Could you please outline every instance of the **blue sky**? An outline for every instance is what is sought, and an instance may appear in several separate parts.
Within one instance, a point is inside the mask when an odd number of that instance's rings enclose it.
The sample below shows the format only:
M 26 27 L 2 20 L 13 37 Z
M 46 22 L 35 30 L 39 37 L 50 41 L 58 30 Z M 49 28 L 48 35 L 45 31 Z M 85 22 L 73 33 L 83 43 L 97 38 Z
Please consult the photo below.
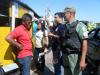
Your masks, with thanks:
M 76 18 L 80 20 L 86 20 L 96 22 L 100 22 L 100 0 L 20 0 L 22 1 L 32 8 L 35 12 L 36 12 L 41 16 L 43 16 L 45 12 L 45 10 L 47 7 L 51 9 L 50 10 L 52 11 L 52 13 L 63 11 L 66 6 L 72 6 L 76 8 Z

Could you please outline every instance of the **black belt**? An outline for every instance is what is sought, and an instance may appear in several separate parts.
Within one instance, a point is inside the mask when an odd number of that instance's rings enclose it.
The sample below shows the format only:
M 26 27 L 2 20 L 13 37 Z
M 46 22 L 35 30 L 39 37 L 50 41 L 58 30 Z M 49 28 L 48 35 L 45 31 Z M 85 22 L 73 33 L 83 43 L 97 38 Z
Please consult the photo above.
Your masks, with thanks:
M 66 50 L 62 50 L 63 53 L 66 54 L 81 54 L 81 51 L 75 50 L 68 50 L 70 51 Z

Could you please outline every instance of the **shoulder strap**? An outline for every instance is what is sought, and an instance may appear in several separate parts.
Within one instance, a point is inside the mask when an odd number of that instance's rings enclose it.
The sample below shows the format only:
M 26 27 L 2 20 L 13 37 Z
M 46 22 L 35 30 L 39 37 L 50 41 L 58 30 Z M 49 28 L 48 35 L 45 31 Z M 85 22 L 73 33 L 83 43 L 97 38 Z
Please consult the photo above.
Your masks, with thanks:
M 71 24 L 65 24 L 64 26 L 65 34 L 68 33 L 72 33 L 72 31 L 70 32 L 71 27 L 73 30 L 74 31 L 76 31 L 76 28 L 79 22 L 77 19 L 76 21 Z
M 77 20 L 71 24 L 73 25 L 71 26 L 75 26 L 75 31 L 77 27 L 77 26 L 80 22 L 81 21 Z M 78 37 L 81 44 L 82 44 L 82 41 L 77 31 L 76 32 Z M 66 28 L 66 23 L 64 27 Z M 66 35 L 66 31 L 65 29 L 65 33 Z

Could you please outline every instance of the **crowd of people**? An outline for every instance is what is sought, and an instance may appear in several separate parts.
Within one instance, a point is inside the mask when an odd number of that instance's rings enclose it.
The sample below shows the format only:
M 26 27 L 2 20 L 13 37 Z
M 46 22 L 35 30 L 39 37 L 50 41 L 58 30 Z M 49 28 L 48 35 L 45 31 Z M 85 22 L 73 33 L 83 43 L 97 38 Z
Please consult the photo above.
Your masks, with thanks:
M 66 7 L 64 10 L 64 15 L 63 15 L 59 13 L 55 13 L 54 18 L 54 25 L 52 26 L 50 26 L 50 24 L 48 20 L 47 20 L 43 22 L 39 20 L 38 22 L 37 20 L 37 29 L 32 29 L 35 30 L 35 33 L 33 32 L 33 38 L 32 36 L 30 32 L 30 28 L 32 27 L 32 17 L 31 15 L 27 13 L 23 15 L 22 20 L 22 24 L 15 28 L 6 38 L 6 39 L 11 45 L 16 47 L 17 49 L 17 59 L 19 64 L 20 70 L 20 75 L 30 75 L 30 69 L 32 60 L 33 58 L 35 63 L 36 69 L 42 72 L 44 71 L 45 63 L 45 54 L 49 51 L 49 47 L 53 48 L 52 49 L 53 55 L 54 75 L 61 75 L 62 70 L 61 69 L 61 65 L 63 65 L 64 71 L 64 75 L 82 75 L 82 71 L 85 69 L 86 65 L 86 60 L 85 62 L 87 50 L 88 44 L 87 39 L 88 41 L 88 32 L 86 26 L 81 22 L 77 20 L 76 21 L 75 15 L 76 17 L 76 12 L 75 8 L 71 7 Z M 48 27 L 42 24 L 44 24 L 44 22 L 46 22 Z M 65 22 L 63 24 L 63 20 L 64 18 Z M 34 38 L 33 42 L 32 40 Z M 32 44 L 33 43 L 35 44 Z

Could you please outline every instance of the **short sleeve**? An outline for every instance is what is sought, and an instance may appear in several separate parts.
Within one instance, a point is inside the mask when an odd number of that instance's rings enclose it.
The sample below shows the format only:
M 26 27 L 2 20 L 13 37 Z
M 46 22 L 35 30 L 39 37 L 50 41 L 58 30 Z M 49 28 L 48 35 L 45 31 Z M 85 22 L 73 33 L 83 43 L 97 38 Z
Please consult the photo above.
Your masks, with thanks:
M 15 39 L 19 37 L 20 35 L 20 29 L 16 28 L 10 33 L 10 37 L 11 36 Z
M 60 25 L 58 28 L 57 35 L 62 36 L 62 32 L 64 29 L 65 28 L 64 25 Z
M 81 39 L 87 39 L 88 37 L 88 33 L 86 25 L 80 22 L 77 26 L 76 30 L 78 33 Z

